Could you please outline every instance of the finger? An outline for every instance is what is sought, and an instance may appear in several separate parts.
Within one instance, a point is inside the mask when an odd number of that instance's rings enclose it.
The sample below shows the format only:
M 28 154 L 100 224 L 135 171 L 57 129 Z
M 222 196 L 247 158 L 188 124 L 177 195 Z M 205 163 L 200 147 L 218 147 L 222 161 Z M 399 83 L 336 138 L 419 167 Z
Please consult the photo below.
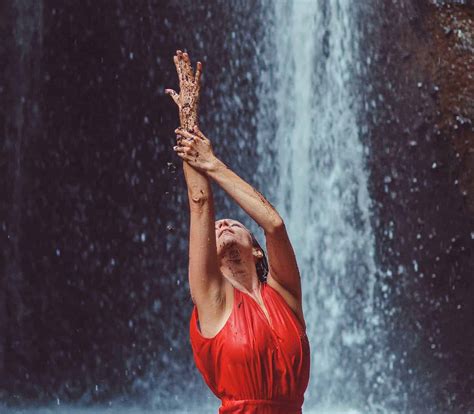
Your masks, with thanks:
M 187 138 L 194 138 L 197 136 L 193 134 L 184 129 L 177 128 L 174 132 Z
M 183 65 L 184 69 L 189 81 L 195 80 L 194 79 L 193 70 L 191 64 L 191 62 L 189 56 L 185 51 L 183 54 Z
M 173 58 L 178 76 L 179 82 L 181 82 L 182 76 L 182 74 L 181 65 L 180 65 L 178 56 L 175 55 Z
M 171 96 L 171 97 L 178 106 L 179 98 L 178 100 L 179 96 L 178 93 L 172 89 L 165 89 L 165 93 Z
M 182 147 L 178 145 L 174 146 L 173 145 L 173 150 L 178 154 L 185 154 L 185 149 Z
M 197 65 L 195 77 L 196 88 L 199 90 L 200 90 L 200 82 L 202 70 L 202 64 L 199 60 L 197 63 Z
M 183 146 L 190 146 L 193 141 L 194 143 L 194 138 L 188 138 L 182 139 L 181 137 L 177 136 L 177 141 L 178 145 Z
M 197 152 L 189 148 L 182 149 L 178 147 L 173 147 L 174 150 L 176 154 L 184 158 L 189 159 L 194 158 L 192 157 L 197 158 Z
M 183 161 L 187 161 L 187 156 L 183 153 L 175 152 L 177 156 L 183 160 Z
M 177 51 L 178 55 L 178 61 L 180 69 L 181 75 L 180 82 L 184 81 L 185 80 L 187 81 L 189 77 L 188 71 L 187 69 L 185 60 L 183 55 L 184 55 L 182 51 L 180 50 Z
M 175 145 L 174 147 L 173 145 L 173 150 L 178 153 L 183 153 L 184 155 L 185 151 L 185 147 L 184 149 L 183 147 L 179 145 Z

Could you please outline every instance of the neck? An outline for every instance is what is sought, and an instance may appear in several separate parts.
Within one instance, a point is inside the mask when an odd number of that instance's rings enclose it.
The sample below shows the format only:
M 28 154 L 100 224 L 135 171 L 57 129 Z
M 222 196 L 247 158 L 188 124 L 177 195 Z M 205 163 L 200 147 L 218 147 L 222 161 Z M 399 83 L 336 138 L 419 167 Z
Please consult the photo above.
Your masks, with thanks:
M 222 260 L 221 270 L 224 276 L 231 281 L 231 282 L 235 287 L 252 295 L 259 291 L 259 282 L 253 257 L 243 257 L 240 250 L 237 246 L 232 246 L 227 250 L 225 255 Z

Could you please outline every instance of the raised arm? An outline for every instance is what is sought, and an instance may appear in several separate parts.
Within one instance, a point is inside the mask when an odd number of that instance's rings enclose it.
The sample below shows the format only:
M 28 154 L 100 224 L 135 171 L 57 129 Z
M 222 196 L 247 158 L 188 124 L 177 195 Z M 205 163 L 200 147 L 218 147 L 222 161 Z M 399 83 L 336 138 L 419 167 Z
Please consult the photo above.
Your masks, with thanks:
M 194 167 L 204 172 L 224 189 L 255 222 L 262 227 L 265 233 L 269 267 L 268 281 L 273 278 L 277 282 L 291 294 L 301 308 L 302 302 L 301 281 L 296 259 L 283 219 L 272 205 L 267 201 L 263 195 L 235 173 L 214 155 L 209 139 L 196 127 L 192 133 L 178 129 L 179 133 L 191 140 L 184 141 L 175 149 L 182 159 L 186 160 Z
M 187 162 L 183 160 L 183 168 L 188 191 L 190 215 L 189 262 L 189 281 L 192 301 L 197 305 L 200 316 L 218 312 L 222 306 L 220 301 L 223 279 L 218 266 L 215 233 L 215 217 L 213 197 L 209 177 L 204 173 L 194 168 Z M 188 54 L 178 50 L 174 60 L 178 74 L 180 86 L 180 93 L 178 94 L 170 88 L 165 90 L 170 95 L 178 106 L 182 130 L 192 130 L 193 126 L 198 125 L 198 109 L 202 66 L 200 62 L 197 63 L 196 77 L 194 76 Z M 182 138 L 178 136 L 178 143 Z

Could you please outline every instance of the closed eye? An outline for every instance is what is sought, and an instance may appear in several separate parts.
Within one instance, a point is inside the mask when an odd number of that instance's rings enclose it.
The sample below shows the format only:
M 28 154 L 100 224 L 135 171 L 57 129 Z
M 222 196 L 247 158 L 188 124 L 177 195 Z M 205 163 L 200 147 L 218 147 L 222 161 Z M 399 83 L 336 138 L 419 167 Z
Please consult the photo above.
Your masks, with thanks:
M 232 227 L 235 226 L 243 228 L 243 226 L 237 223 L 234 223 L 228 227 Z M 218 228 L 216 225 L 215 227 L 216 231 Z

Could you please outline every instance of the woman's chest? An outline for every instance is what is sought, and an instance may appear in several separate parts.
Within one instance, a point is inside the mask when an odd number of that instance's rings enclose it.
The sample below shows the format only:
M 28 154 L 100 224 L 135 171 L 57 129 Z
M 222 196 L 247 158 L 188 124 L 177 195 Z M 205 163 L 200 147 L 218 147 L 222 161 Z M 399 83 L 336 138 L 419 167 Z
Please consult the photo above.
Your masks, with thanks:
M 272 298 L 266 297 L 264 303 L 265 310 L 251 298 L 240 295 L 233 314 L 227 327 L 225 342 L 222 344 L 224 353 L 230 360 L 246 362 L 257 360 L 273 360 L 278 358 L 294 362 L 301 359 L 306 339 L 305 333 L 299 324 L 295 315 L 290 314 L 291 310 L 287 306 L 283 306 Z

